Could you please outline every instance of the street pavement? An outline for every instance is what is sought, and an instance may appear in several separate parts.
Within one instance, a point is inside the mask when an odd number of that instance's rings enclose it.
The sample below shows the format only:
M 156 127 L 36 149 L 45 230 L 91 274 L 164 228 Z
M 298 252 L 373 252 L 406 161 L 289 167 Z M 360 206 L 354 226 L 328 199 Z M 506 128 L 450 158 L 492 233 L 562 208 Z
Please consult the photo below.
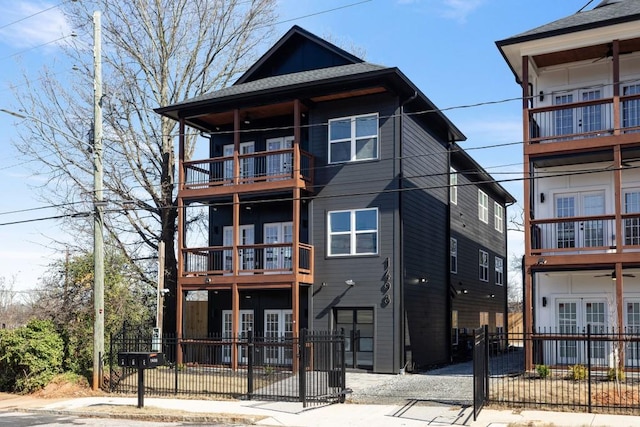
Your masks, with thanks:
M 51 400 L 24 396 L 18 396 L 0 399 L 0 425 L 61 425 L 68 424 L 72 417 L 84 418 L 107 417 L 100 422 L 85 425 L 118 425 L 111 421 L 132 412 L 134 417 L 119 425 L 160 426 L 173 426 L 189 424 L 239 426 L 253 425 L 301 427 L 347 426 L 351 427 L 440 426 L 500 427 L 533 426 L 560 427 L 609 426 L 613 427 L 640 426 L 640 417 L 631 416 L 542 411 L 483 409 L 478 419 L 474 421 L 471 407 L 464 404 L 445 404 L 412 399 L 390 404 L 365 404 L 349 403 L 303 408 L 301 403 L 231 400 L 197 400 L 154 398 L 144 397 L 144 408 L 137 409 L 137 397 L 119 397 L 112 395 Z M 356 393 L 360 390 L 380 387 L 392 380 L 398 381 L 397 375 L 355 374 L 348 373 L 347 384 Z M 41 423 L 35 416 L 44 417 Z M 56 416 L 63 422 L 56 424 Z M 136 417 L 136 410 L 140 410 L 140 416 Z M 150 424 L 141 421 L 150 419 Z

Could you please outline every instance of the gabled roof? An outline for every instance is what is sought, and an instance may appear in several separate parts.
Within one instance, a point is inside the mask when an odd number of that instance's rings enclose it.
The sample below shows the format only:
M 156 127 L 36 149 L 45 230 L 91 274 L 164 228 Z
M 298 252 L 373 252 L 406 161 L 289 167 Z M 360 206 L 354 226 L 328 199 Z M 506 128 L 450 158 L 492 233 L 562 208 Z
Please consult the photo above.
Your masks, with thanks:
M 616 24 L 640 20 L 640 1 L 636 0 L 626 0 L 612 1 L 602 1 L 601 3 L 593 9 L 579 12 L 506 39 L 496 42 L 499 47 L 522 42 L 539 39 L 591 29 L 609 26 Z
M 242 84 L 255 80 L 273 76 L 343 65 L 361 63 L 365 61 L 305 30 L 298 26 L 294 26 L 277 42 L 252 66 L 237 80 L 235 84 Z M 282 63 L 290 65 L 283 68 Z

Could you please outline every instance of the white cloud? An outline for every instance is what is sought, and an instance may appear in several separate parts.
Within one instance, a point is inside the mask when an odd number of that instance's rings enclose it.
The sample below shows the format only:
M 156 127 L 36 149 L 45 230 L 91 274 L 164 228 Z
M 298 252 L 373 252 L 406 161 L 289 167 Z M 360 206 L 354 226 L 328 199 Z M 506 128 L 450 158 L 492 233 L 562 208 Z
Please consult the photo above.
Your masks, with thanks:
M 0 22 L 0 27 L 6 26 L 0 30 L 0 39 L 2 43 L 17 49 L 29 48 L 46 44 L 52 46 L 62 43 L 64 40 L 55 41 L 71 34 L 72 30 L 64 15 L 59 8 L 50 3 L 33 1 L 20 1 L 3 4 L 3 18 Z M 17 23 L 7 25 L 13 22 Z
M 481 6 L 484 0 L 444 0 L 444 5 L 445 9 L 443 12 L 443 16 L 447 18 L 455 20 L 461 23 L 466 22 L 468 15 Z

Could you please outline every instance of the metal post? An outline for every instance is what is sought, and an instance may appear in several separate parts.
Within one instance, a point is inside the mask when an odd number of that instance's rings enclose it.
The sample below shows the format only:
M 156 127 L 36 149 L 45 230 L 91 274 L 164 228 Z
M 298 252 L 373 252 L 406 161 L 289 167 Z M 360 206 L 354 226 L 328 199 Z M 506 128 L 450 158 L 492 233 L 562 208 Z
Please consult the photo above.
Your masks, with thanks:
M 144 407 L 144 395 L 145 391 L 144 386 L 144 373 L 145 369 L 141 367 L 138 367 L 138 406 L 136 407 L 140 408 Z
M 592 340 L 591 331 L 591 324 L 587 324 L 587 372 L 588 378 L 587 376 L 588 384 L 588 412 L 591 413 L 592 411 L 592 401 L 591 396 L 592 392 L 591 387 L 591 338 Z M 573 368 L 576 369 L 576 367 Z
M 306 386 L 306 374 L 305 369 L 307 364 L 306 349 L 307 329 L 301 329 L 299 337 L 299 365 L 298 369 L 299 377 L 299 390 L 300 400 L 303 404 L 303 408 L 307 406 Z
M 249 329 L 248 333 L 247 364 L 248 362 L 247 371 L 247 386 L 248 400 L 252 399 L 253 390 L 254 386 L 253 382 L 254 352 L 254 338 L 253 331 Z
M 93 16 L 94 22 L 94 144 L 93 148 L 94 162 L 94 290 L 94 338 L 93 361 L 93 390 L 99 390 L 99 374 L 101 367 L 101 356 L 104 352 L 104 253 L 103 230 L 103 200 L 102 183 L 103 179 L 102 158 L 102 106 L 101 55 L 101 35 L 100 12 L 96 11 Z

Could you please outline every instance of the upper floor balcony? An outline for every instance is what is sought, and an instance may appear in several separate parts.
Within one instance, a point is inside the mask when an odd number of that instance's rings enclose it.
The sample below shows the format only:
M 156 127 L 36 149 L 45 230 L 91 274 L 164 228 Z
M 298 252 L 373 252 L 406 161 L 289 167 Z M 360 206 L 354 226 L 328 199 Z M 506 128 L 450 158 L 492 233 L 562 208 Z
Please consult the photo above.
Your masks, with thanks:
M 182 280 L 184 284 L 211 284 L 216 283 L 225 284 L 238 281 L 241 275 L 244 282 L 254 282 L 262 284 L 273 282 L 290 282 L 298 280 L 308 283 L 313 283 L 314 268 L 313 264 L 314 256 L 314 246 L 304 243 L 299 243 L 296 248 L 293 243 L 274 243 L 270 244 L 255 244 L 239 245 L 236 250 L 231 246 L 217 246 L 194 248 L 186 248 L 182 250 Z M 294 260 L 293 255 L 296 251 L 297 277 L 293 267 Z
M 541 219 L 531 220 L 531 252 L 532 256 L 574 254 L 601 254 L 621 252 L 640 252 L 640 213 L 626 213 L 621 215 L 621 238 L 616 237 L 616 220 L 614 215 L 587 216 Z
M 290 147 L 258 152 L 250 150 L 237 155 L 237 163 L 234 154 L 226 152 L 224 156 L 200 160 L 182 162 L 184 181 L 181 190 L 184 197 L 203 195 L 211 196 L 231 194 L 237 192 L 256 192 L 295 188 L 296 187 L 308 190 L 312 189 L 313 181 L 314 157 L 309 153 L 299 149 L 299 171 L 295 168 L 296 148 Z
M 607 141 L 601 138 L 616 137 L 610 140 L 609 144 L 623 144 L 627 142 L 638 142 L 637 136 L 623 136 L 640 131 L 640 84 L 621 84 L 621 97 L 601 98 L 601 89 L 594 89 L 551 94 L 553 105 L 536 108 L 531 108 L 527 110 L 528 141 L 525 145 L 525 153 L 532 154 L 539 152 L 550 152 L 556 150 L 578 149 L 606 145 Z M 580 102 L 574 102 L 575 98 L 580 98 Z

